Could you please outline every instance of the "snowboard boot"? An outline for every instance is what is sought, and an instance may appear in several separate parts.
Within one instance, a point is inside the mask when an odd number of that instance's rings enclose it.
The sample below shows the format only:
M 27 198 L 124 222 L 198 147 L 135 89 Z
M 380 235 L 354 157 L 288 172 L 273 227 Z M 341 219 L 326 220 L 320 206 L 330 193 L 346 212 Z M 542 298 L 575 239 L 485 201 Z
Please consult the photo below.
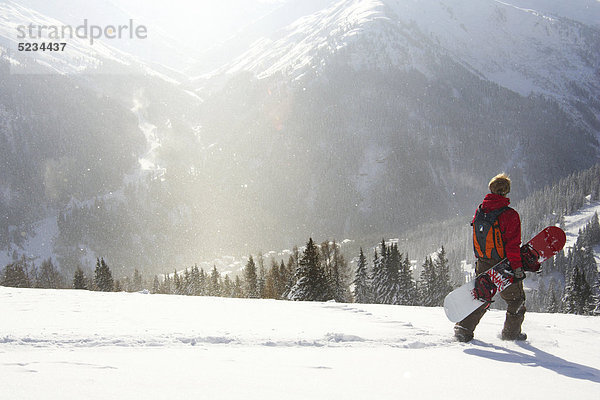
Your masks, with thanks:
M 517 334 L 510 334 L 503 330 L 502 333 L 501 338 L 502 340 L 515 341 L 523 341 L 527 340 L 527 334 L 521 332 Z
M 454 330 L 454 335 L 457 340 L 464 343 L 468 342 L 472 340 L 474 336 L 473 332 L 459 325 L 455 325 Z

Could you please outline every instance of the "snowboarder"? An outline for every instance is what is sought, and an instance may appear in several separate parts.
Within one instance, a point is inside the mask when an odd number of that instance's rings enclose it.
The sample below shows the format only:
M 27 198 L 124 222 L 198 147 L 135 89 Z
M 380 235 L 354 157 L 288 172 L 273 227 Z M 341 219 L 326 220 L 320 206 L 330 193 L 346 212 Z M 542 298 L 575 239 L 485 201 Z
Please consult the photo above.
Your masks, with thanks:
M 501 336 L 503 340 L 526 340 L 527 335 L 521 332 L 521 327 L 526 309 L 525 304 L 525 295 L 522 281 L 525 277 L 520 254 L 521 234 L 520 216 L 517 211 L 509 207 L 510 201 L 506 196 L 510 191 L 511 180 L 504 172 L 493 177 L 488 185 L 490 193 L 485 196 L 473 219 L 473 242 L 476 259 L 476 275 L 481 274 L 489 269 L 506 257 L 511 268 L 508 273 L 513 274 L 515 282 L 499 294 L 507 304 L 506 318 Z M 485 304 L 463 320 L 457 323 L 454 328 L 455 336 L 460 342 L 467 342 L 473 339 L 475 329 L 490 304 Z M 481 218 L 486 218 L 492 222 L 487 232 L 477 222 Z

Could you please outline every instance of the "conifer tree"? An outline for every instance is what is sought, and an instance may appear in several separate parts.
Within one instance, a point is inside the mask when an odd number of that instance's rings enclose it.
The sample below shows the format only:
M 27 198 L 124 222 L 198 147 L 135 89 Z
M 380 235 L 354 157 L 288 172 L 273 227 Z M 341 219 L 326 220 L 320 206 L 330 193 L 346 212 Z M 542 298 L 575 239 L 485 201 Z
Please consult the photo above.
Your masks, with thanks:
M 234 281 L 233 290 L 233 297 L 236 298 L 242 298 L 246 297 L 244 291 L 243 287 L 242 282 L 239 276 L 236 276 Z
M 183 293 L 183 287 L 182 282 L 176 269 L 175 268 L 173 275 L 173 286 L 174 294 L 178 295 L 182 295 Z
M 29 269 L 28 264 L 24 256 L 20 260 L 6 266 L 4 270 L 4 275 L 1 281 L 0 280 L 0 285 L 8 287 L 27 288 L 31 287 L 31 282 L 29 276 Z
M 266 269 L 264 263 L 264 257 L 262 253 L 263 252 L 259 252 L 257 258 L 257 281 L 258 297 L 263 298 L 265 297 L 264 293 L 265 289 L 266 277 Z
M 567 272 L 569 263 L 568 258 L 564 251 L 565 250 L 561 250 L 554 258 L 553 264 L 554 270 L 558 272 L 563 276 L 566 278 L 568 274 Z M 545 268 L 541 269 L 544 270 Z
M 110 292 L 114 290 L 114 281 L 109 267 L 105 262 L 103 258 L 97 259 L 97 261 L 94 276 L 94 284 L 95 290 L 99 291 Z
M 379 256 L 376 249 L 374 253 L 373 261 L 372 284 L 372 291 L 373 299 L 374 303 L 379 304 L 384 304 L 385 298 L 385 289 L 387 282 L 387 271 L 386 267 L 387 255 L 387 248 L 384 240 L 382 240 L 381 249 L 381 255 Z
M 258 284 L 257 279 L 257 270 L 252 256 L 250 255 L 244 271 L 245 285 L 245 293 L 247 298 L 259 298 Z
M 432 307 L 437 305 L 437 299 L 435 287 L 436 285 L 436 279 L 435 268 L 432 260 L 430 257 L 426 257 L 420 277 L 418 291 L 419 291 L 420 305 L 428 307 Z
M 191 274 L 190 269 L 186 268 L 183 273 L 183 276 L 181 280 L 182 288 L 182 294 L 187 295 L 192 295 L 192 285 Z
M 282 295 L 282 298 L 289 299 L 289 295 L 291 290 L 294 286 L 296 282 L 296 271 L 298 267 L 297 260 L 298 260 L 294 255 L 290 255 L 287 265 L 285 267 L 285 272 L 284 276 L 285 284 L 285 289 Z M 294 247 L 294 253 L 297 257 L 297 247 Z
M 340 250 L 339 246 L 334 240 L 332 243 L 326 242 L 321 246 L 321 264 L 327 279 L 327 288 L 329 291 L 326 297 L 336 301 L 337 302 L 351 302 L 351 295 L 349 285 L 350 274 L 348 270 L 348 266 Z
M 442 306 L 445 296 L 453 290 L 450 281 L 450 276 L 448 260 L 446 254 L 444 247 L 442 246 L 440 251 L 437 254 L 437 258 L 434 264 L 435 279 L 434 286 L 435 305 Z
M 232 298 L 234 297 L 233 284 L 231 280 L 228 275 L 225 275 L 225 276 L 222 283 L 223 290 L 222 291 L 222 296 L 225 297 Z
M 57 268 L 53 264 L 51 259 L 43 261 L 36 279 L 36 287 L 40 288 L 57 289 L 62 287 L 62 277 L 59 272 Z
M 204 296 L 208 295 L 208 279 L 207 275 L 203 269 L 202 267 L 199 272 L 198 280 L 199 282 L 199 294 L 200 296 Z
M 416 301 L 416 285 L 413 278 L 412 273 L 411 266 L 410 262 L 408 258 L 408 254 L 406 254 L 401 266 L 399 273 L 399 304 L 404 305 L 414 305 Z
M 319 259 L 320 267 L 323 271 L 325 275 L 327 283 L 327 288 L 328 290 L 327 297 L 332 299 L 334 298 L 333 287 L 335 278 L 334 265 L 333 247 L 330 245 L 329 241 L 325 241 L 320 245 Z
M 74 274 L 73 283 L 73 288 L 76 289 L 87 289 L 86 279 L 83 270 L 79 267 L 78 266 Z
M 361 247 L 355 275 L 355 278 L 353 282 L 354 286 L 354 294 L 355 302 L 360 303 L 367 304 L 372 302 L 372 297 L 370 281 L 369 276 L 368 265 L 362 247 Z
M 590 308 L 590 314 L 595 316 L 599 316 L 600 314 L 600 275 L 599 275 L 593 287 L 592 292 Z
M 134 271 L 132 279 L 132 291 L 134 292 L 138 292 L 142 290 L 143 290 L 143 281 L 142 276 L 138 269 L 134 269 Z
M 327 280 L 323 270 L 320 265 L 318 248 L 310 237 L 305 250 L 298 263 L 298 267 L 295 274 L 296 279 L 296 283 L 291 289 L 288 298 L 295 301 L 326 301 L 328 294 Z
M 165 274 L 161 286 L 159 293 L 164 294 L 172 294 L 173 292 L 172 282 L 170 277 L 169 274 Z
M 159 279 L 157 275 L 155 275 L 153 281 L 152 289 L 152 293 L 155 294 L 160 293 L 160 283 Z
M 563 299 L 566 313 L 584 315 L 582 314 L 587 314 L 591 311 L 589 308 L 591 303 L 590 299 L 591 295 L 591 291 L 584 274 L 577 265 L 573 265 L 571 278 L 565 290 L 565 295 Z
M 222 296 L 221 285 L 221 281 L 220 274 L 217 270 L 216 266 L 213 266 L 213 269 L 211 275 L 210 283 L 209 296 L 217 297 Z
M 201 294 L 201 283 L 200 272 L 196 264 L 192 268 L 190 276 L 191 284 L 190 291 L 193 296 L 200 296 Z
M 283 299 L 287 288 L 288 287 L 288 283 L 293 275 L 290 273 L 283 260 L 281 260 L 279 267 L 278 279 L 276 282 L 275 288 L 277 295 L 277 299 Z
M 279 294 L 277 289 L 278 283 L 280 279 L 280 275 L 279 266 L 275 259 L 271 259 L 271 266 L 269 270 L 266 275 L 265 282 L 264 294 L 264 298 L 273 299 L 279 299 Z
M 132 282 L 131 282 L 129 277 L 126 276 L 122 278 L 119 283 L 120 286 L 123 290 L 128 292 L 132 292 Z M 116 285 L 116 279 L 115 281 L 115 287 Z
M 392 244 L 387 248 L 386 257 L 382 262 L 385 269 L 385 279 L 383 285 L 383 295 L 382 304 L 400 304 L 400 291 L 399 272 L 401 265 L 401 255 L 396 244 Z
M 586 231 L 588 238 L 588 243 L 591 247 L 600 244 L 600 224 L 598 214 L 596 211 L 594 215 L 590 221 L 586 226 Z
M 551 280 L 548 290 L 548 296 L 546 301 L 545 312 L 550 313 L 556 313 L 560 312 L 561 306 L 557 298 L 556 291 L 556 285 L 554 280 Z
M 575 244 L 575 249 L 577 252 L 577 258 L 574 253 L 573 262 L 577 264 L 582 272 L 584 273 L 587 281 L 590 282 L 595 282 L 597 275 L 597 265 L 593 250 L 593 246 L 590 235 L 590 230 L 593 230 L 591 222 L 586 225 L 582 232 L 581 229 Z
M 400 276 L 403 268 L 402 261 L 402 256 L 398 249 L 397 244 L 386 245 L 385 240 L 382 240 L 380 247 L 381 251 L 380 257 L 375 250 L 372 283 L 372 289 L 374 302 L 378 304 L 401 304 L 405 301 L 408 301 L 408 293 L 404 291 L 408 286 L 410 280 L 406 275 Z

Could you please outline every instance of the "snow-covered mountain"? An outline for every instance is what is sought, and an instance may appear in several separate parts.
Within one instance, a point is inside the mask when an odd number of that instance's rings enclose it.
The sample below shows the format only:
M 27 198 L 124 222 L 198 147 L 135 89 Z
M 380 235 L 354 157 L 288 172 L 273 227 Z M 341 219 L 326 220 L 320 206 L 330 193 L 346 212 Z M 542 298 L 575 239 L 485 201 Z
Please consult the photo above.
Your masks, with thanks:
M 485 397 L 494 400 L 508 397 L 545 400 L 573 396 L 588 399 L 596 398 L 600 381 L 600 361 L 595 349 L 600 331 L 600 318 L 570 315 L 527 313 L 523 327 L 529 337 L 527 342 L 507 342 L 499 339 L 505 312 L 493 310 L 487 313 L 478 327 L 475 340 L 467 345 L 453 341 L 452 327 L 441 308 L 435 308 L 174 296 L 133 293 L 106 293 L 71 290 L 18 289 L 0 287 L 0 312 L 3 319 L 0 346 L 2 361 L 0 379 L 4 396 L 14 400 L 37 398 L 88 399 L 127 398 L 163 399 L 173 397 L 223 399 L 399 399 L 465 399 L 465 391 L 472 393 L 483 391 L 481 382 L 490 381 L 490 375 L 502 380 L 499 389 L 486 389 Z M 506 384 L 505 379 L 518 379 L 518 384 Z
M 598 27 L 588 15 L 600 13 L 597 2 L 581 1 L 574 8 L 588 7 L 586 17 L 553 1 L 536 11 L 530 3 L 488 1 L 476 2 L 344 0 L 320 2 L 321 9 L 298 17 L 294 22 L 257 40 L 245 53 L 193 82 L 206 101 L 201 114 L 203 129 L 201 134 L 220 146 L 240 169 L 241 181 L 259 181 L 257 193 L 280 193 L 290 203 L 295 197 L 305 216 L 315 210 L 336 209 L 344 220 L 316 219 L 317 231 L 355 232 L 377 220 L 390 222 L 384 230 L 388 233 L 408 224 L 471 211 L 474 191 L 482 191 L 489 176 L 504 168 L 512 174 L 516 181 L 515 201 L 530 190 L 552 182 L 569 170 L 577 170 L 597 162 L 600 132 Z M 295 192 L 280 181 L 281 170 L 273 167 L 281 159 L 312 178 L 286 173 L 297 184 Z M 278 154 L 274 148 L 290 150 L 291 154 Z M 244 164 L 253 166 L 247 173 L 242 172 Z M 261 160 L 256 163 L 254 154 L 260 154 Z
M 598 106 L 588 110 L 580 110 L 581 104 L 598 103 L 600 58 L 600 5 L 597 1 L 581 0 L 573 2 L 516 0 L 507 2 L 497 0 L 471 1 L 342 0 L 337 2 L 322 1 L 323 9 L 299 18 L 291 24 L 258 40 L 242 55 L 212 73 L 212 75 L 250 70 L 260 79 L 279 73 L 294 81 L 308 73 L 319 74 L 337 53 L 350 52 L 351 56 L 350 64 L 357 69 L 374 69 L 407 68 L 416 69 L 431 76 L 431 64 L 438 62 L 440 57 L 447 56 L 480 77 L 524 96 L 541 94 L 555 99 L 581 118 L 579 122 L 590 123 L 597 132 Z M 595 117 L 586 115 L 590 110 Z

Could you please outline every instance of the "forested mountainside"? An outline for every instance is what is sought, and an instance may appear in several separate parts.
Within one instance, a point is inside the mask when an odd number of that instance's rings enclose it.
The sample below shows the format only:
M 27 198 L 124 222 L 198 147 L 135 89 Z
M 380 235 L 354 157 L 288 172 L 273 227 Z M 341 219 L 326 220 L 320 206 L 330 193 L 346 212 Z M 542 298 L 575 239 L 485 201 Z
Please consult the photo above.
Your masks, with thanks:
M 260 253 L 254 257 L 250 255 L 239 269 L 222 275 L 214 265 L 206 270 L 197 266 L 177 268 L 160 276 L 144 277 L 137 268 L 132 275 L 126 276 L 122 268 L 115 266 L 111 269 L 104 259 L 98 259 L 93 273 L 78 268 L 72 277 L 58 271 L 50 259 L 38 267 L 24 258 L 6 266 L 0 278 L 0 284 L 7 286 L 51 288 L 67 287 L 105 291 L 139 291 L 143 289 L 152 293 L 245 298 L 264 298 L 284 300 L 353 302 L 402 305 L 441 306 L 445 295 L 474 276 L 472 268 L 468 268 L 471 251 L 454 248 L 466 246 L 459 240 L 450 240 L 445 235 L 454 225 L 456 239 L 462 230 L 470 243 L 471 230 L 452 222 L 437 225 L 437 231 L 430 233 L 428 240 L 444 241 L 439 249 L 423 256 L 421 261 L 408 251 L 420 243 L 411 242 L 416 236 L 381 241 L 378 246 L 361 248 L 359 254 L 349 263 L 344 255 L 355 251 L 354 247 L 328 241 L 318 244 L 311 239 L 302 247 L 281 253 L 271 252 L 265 256 Z M 559 224 L 566 230 L 568 239 L 564 251 L 545 263 L 539 274 L 531 274 L 524 284 L 528 292 L 527 303 L 529 311 L 558 312 L 595 315 L 600 313 L 600 281 L 598 271 L 600 256 L 600 236 L 598 178 L 600 164 L 534 194 L 522 202 L 522 218 L 530 218 L 534 211 L 527 204 L 537 204 L 536 212 L 541 212 L 542 216 L 538 224 Z M 503 303 L 495 303 L 494 307 L 504 307 Z M 422 242 L 420 250 L 428 245 Z

